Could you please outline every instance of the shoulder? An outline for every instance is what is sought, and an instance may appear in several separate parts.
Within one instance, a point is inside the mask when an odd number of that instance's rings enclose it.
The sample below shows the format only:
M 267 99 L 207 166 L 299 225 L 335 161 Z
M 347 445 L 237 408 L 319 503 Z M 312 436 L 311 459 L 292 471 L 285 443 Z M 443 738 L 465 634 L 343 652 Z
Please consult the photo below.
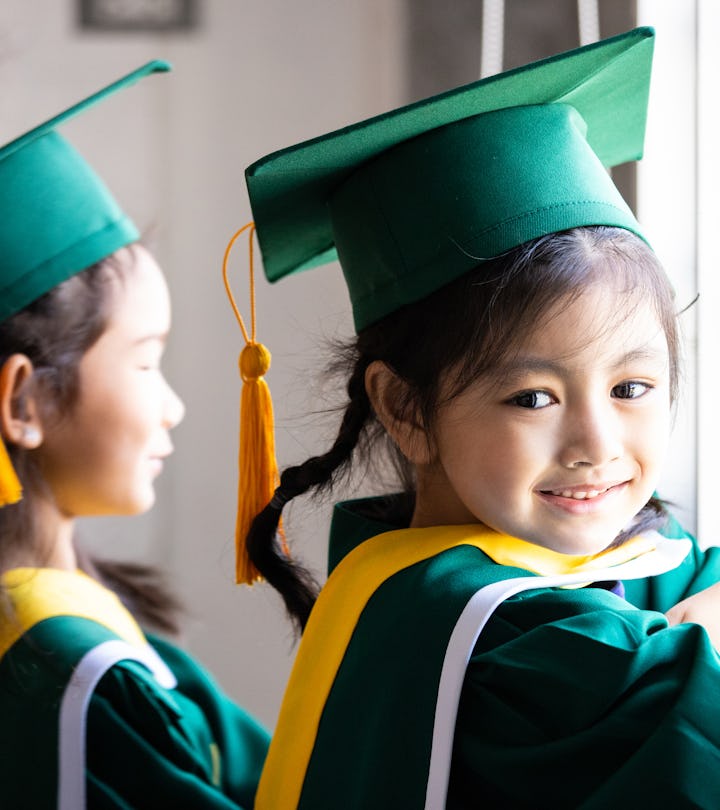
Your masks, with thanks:
M 127 701 L 131 682 L 135 684 L 134 691 L 149 696 L 160 696 L 163 706 L 173 702 L 165 697 L 175 684 L 175 677 L 165 662 L 150 645 L 136 646 L 125 641 L 104 625 L 91 619 L 74 616 L 54 616 L 38 623 L 21 635 L 0 660 L 0 703 L 3 707 L 3 717 L 13 719 L 1 725 L 12 735 L 22 726 L 29 726 L 31 717 L 42 717 L 46 723 L 57 723 L 63 700 L 70 693 L 85 696 L 85 706 L 93 704 L 97 695 L 105 695 L 114 683 L 124 682 L 125 688 L 115 696 L 118 703 Z
M 44 691 L 54 696 L 58 688 L 64 688 L 78 662 L 92 649 L 103 642 L 119 639 L 115 633 L 100 623 L 88 618 L 73 616 L 53 616 L 40 622 L 23 632 L 0 659 L 0 690 L 9 690 L 22 693 L 33 699 L 39 699 Z
M 560 806 L 581 806 L 591 795 L 599 807 L 635 799 L 642 805 L 662 773 L 669 803 L 678 807 L 709 788 L 700 774 L 712 773 L 712 760 L 717 757 L 715 696 L 720 670 L 716 654 L 701 626 L 688 624 L 670 628 L 660 614 L 636 609 L 611 594 L 538 593 L 503 606 L 489 631 L 497 634 L 492 645 L 482 640 L 472 655 L 465 676 L 456 732 L 456 768 L 486 795 L 519 795 L 518 805 L 530 806 L 536 793 L 555 789 Z M 680 743 L 687 768 L 677 770 L 677 751 Z M 512 780 L 519 770 L 532 775 L 519 783 Z M 694 783 L 689 795 L 684 780 Z M 563 763 L 562 777 L 558 782 L 559 762 Z M 688 737 L 688 727 L 698 731 Z
M 583 639 L 594 639 L 603 644 L 612 644 L 614 639 L 624 646 L 640 644 L 649 636 L 666 627 L 668 623 L 662 615 L 654 611 L 640 610 L 623 598 L 604 588 L 589 586 L 575 589 L 554 588 L 533 590 L 514 596 L 499 606 L 480 642 L 486 649 L 528 634 L 558 636 L 562 634 L 574 635 Z
M 0 660 L 0 715 L 4 719 L 0 726 L 0 779 L 3 784 L 3 793 L 10 806 L 48 807 L 53 805 L 56 790 L 61 729 L 61 706 L 79 662 L 92 650 L 106 642 L 119 640 L 118 636 L 98 622 L 75 616 L 55 616 L 38 622 L 19 636 Z

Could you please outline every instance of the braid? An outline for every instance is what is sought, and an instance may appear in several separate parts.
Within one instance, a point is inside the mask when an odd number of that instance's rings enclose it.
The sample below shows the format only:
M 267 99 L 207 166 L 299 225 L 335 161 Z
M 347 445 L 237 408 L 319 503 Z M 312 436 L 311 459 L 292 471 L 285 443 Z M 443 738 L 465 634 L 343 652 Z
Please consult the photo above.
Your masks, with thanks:
M 249 558 L 266 579 L 282 596 L 289 615 L 300 631 L 304 628 L 319 590 L 317 583 L 308 569 L 287 557 L 280 549 L 276 539 L 281 512 L 285 503 L 312 489 L 318 492 L 331 487 L 339 472 L 347 466 L 372 413 L 371 407 L 365 388 L 365 372 L 370 362 L 369 358 L 359 357 L 347 387 L 349 399 L 335 442 L 327 453 L 310 458 L 302 464 L 284 469 L 280 479 L 280 484 L 272 500 L 255 518 L 246 539 Z

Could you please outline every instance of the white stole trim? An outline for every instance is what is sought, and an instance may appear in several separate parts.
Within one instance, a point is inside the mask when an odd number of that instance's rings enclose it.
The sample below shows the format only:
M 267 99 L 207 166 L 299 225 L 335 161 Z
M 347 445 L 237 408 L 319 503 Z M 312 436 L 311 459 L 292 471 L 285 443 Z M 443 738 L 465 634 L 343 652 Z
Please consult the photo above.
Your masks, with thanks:
M 656 549 L 627 562 L 609 568 L 589 570 L 568 574 L 522 577 L 496 582 L 482 588 L 471 597 L 459 618 L 451 635 L 443 663 L 437 698 L 425 806 L 425 810 L 443 810 L 445 806 L 450 770 L 458 705 L 468 663 L 478 638 L 491 615 L 503 601 L 521 592 L 534 589 L 582 584 L 588 582 L 588 576 L 594 582 L 635 579 L 658 575 L 674 569 L 686 558 L 692 546 L 688 539 L 670 540 L 658 535 Z
M 164 688 L 173 689 L 177 684 L 175 676 L 151 646 L 139 647 L 122 640 L 111 640 L 99 644 L 86 653 L 76 667 L 63 695 L 59 717 L 58 751 L 58 810 L 86 810 L 86 722 L 88 706 L 95 687 L 104 674 L 120 660 L 135 660 L 146 666 Z

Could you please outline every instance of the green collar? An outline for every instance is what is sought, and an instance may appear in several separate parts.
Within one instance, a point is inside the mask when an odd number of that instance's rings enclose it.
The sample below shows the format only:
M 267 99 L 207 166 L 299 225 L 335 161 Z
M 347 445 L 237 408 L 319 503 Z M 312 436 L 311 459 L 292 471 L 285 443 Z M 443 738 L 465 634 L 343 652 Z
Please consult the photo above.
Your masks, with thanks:
M 330 533 L 328 568 L 329 575 L 344 557 L 362 542 L 376 535 L 393 530 L 408 527 L 411 514 L 407 497 L 401 494 L 383 496 L 344 501 L 334 505 Z

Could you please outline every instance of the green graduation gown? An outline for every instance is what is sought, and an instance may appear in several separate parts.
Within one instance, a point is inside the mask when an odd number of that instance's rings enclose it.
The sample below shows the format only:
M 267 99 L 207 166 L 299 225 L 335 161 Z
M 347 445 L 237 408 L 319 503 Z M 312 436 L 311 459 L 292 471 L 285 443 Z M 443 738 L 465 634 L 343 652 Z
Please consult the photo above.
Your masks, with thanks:
M 470 648 L 458 688 L 457 721 L 452 713 L 447 808 L 495 808 L 720 807 L 720 659 L 703 628 L 690 623 L 670 628 L 662 613 L 679 600 L 720 580 L 720 550 L 703 551 L 674 524 L 665 533 L 679 539 L 664 546 L 684 547 L 665 574 L 626 582 L 626 599 L 603 584 L 571 588 L 537 586 L 501 601 Z M 364 517 L 362 501 L 336 506 L 331 541 L 331 575 L 316 607 L 299 650 L 257 798 L 258 810 L 321 810 L 335 807 L 382 810 L 445 806 L 428 800 L 434 728 L 446 721 L 439 698 L 447 653 L 464 607 L 481 588 L 535 574 L 497 562 L 480 548 L 461 540 L 428 557 L 396 565 L 391 574 L 371 585 L 368 601 L 353 607 L 372 568 L 350 572 L 347 564 L 372 546 L 392 556 L 405 543 L 403 530 L 377 536 L 394 528 Z M 316 718 L 308 709 L 325 681 L 329 684 Z M 412 536 L 411 543 L 434 542 L 431 528 Z M 321 671 L 339 647 L 333 673 Z M 346 563 L 343 583 L 333 581 Z M 297 783 L 297 797 L 283 785 Z
M 14 569 L 2 579 L 14 611 L 0 618 L 0 807 L 4 810 L 49 810 L 60 806 L 60 782 L 67 786 L 74 759 L 90 810 L 119 809 L 227 810 L 251 807 L 269 739 L 265 730 L 221 692 L 205 671 L 187 654 L 161 638 L 145 637 L 115 595 L 84 574 L 48 569 Z M 119 651 L 119 660 L 102 674 L 94 689 L 79 663 L 89 661 L 101 645 Z M 71 794 L 65 790 L 65 806 L 80 810 Z M 88 704 L 83 708 L 73 699 L 84 691 Z M 60 739 L 65 740 L 60 758 Z

